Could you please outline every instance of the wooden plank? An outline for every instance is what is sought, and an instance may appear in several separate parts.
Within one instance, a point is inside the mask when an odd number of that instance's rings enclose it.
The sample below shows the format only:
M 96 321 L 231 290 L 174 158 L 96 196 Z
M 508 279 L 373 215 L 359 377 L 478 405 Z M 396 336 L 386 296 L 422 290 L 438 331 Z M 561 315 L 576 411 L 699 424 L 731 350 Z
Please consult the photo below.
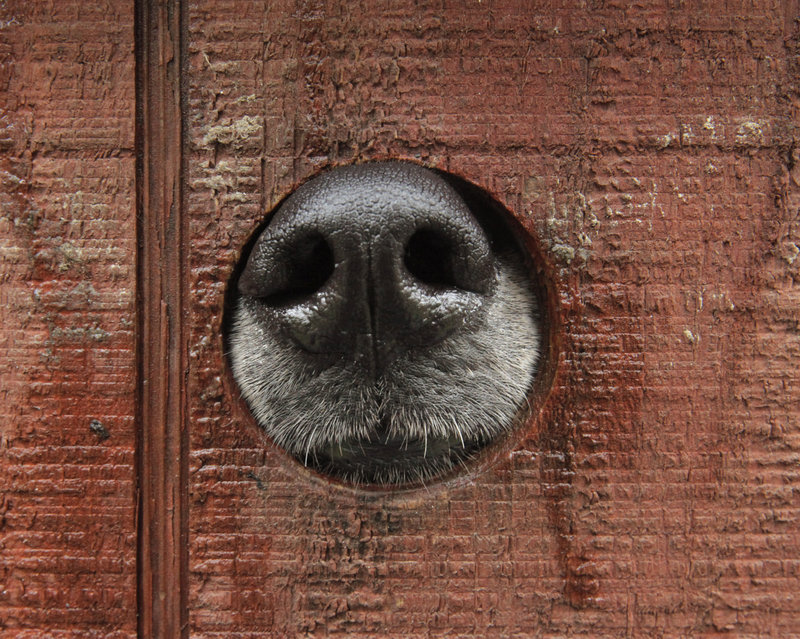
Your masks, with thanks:
M 186 635 L 187 497 L 186 367 L 187 351 L 181 320 L 185 304 L 183 239 L 185 235 L 181 185 L 182 173 L 181 93 L 180 82 L 182 51 L 181 3 L 177 1 L 142 2 L 136 6 L 137 81 L 138 207 L 138 359 L 139 453 L 139 634 L 143 637 L 177 637 Z
M 123 0 L 102 3 L 68 0 L 51 3 L 11 0 L 0 3 L 0 637 L 81 637 L 89 639 L 132 639 L 136 632 L 136 594 L 134 341 L 135 197 L 133 7 Z
M 191 223 L 191 309 L 191 636 L 201 638 L 274 636 L 417 637 L 790 635 L 798 627 L 799 475 L 795 470 L 800 441 L 798 200 L 796 28 L 794 7 L 777 3 L 647 3 L 495 0 L 479 2 L 387 3 L 192 0 L 187 18 L 192 58 L 185 77 L 191 114 L 186 120 L 186 204 Z M 491 191 L 536 239 L 550 265 L 557 376 L 547 403 L 534 396 L 535 417 L 487 469 L 472 469 L 460 480 L 402 494 L 348 489 L 313 476 L 265 442 L 238 400 L 218 333 L 226 286 L 241 249 L 266 213 L 302 181 L 328 166 L 385 158 L 409 158 L 454 172 Z

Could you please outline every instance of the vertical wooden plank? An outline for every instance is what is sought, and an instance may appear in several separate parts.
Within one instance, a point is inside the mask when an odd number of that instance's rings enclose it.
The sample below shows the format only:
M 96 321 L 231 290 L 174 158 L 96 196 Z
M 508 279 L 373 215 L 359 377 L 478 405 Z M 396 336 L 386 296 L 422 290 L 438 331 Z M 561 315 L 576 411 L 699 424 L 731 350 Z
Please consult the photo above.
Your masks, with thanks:
M 0 3 L 0 637 L 19 639 L 46 637 L 93 639 L 132 639 L 136 633 L 135 426 L 135 347 L 134 332 L 135 284 L 134 13 L 128 0 L 38 2 L 7 0 Z
M 177 637 L 186 635 L 187 497 L 187 456 L 185 375 L 187 350 L 182 328 L 185 270 L 183 243 L 185 235 L 181 185 L 182 173 L 181 90 L 182 6 L 178 0 L 152 1 L 137 2 L 137 41 L 138 249 L 138 403 L 140 411 L 139 428 L 139 636 L 144 637 Z

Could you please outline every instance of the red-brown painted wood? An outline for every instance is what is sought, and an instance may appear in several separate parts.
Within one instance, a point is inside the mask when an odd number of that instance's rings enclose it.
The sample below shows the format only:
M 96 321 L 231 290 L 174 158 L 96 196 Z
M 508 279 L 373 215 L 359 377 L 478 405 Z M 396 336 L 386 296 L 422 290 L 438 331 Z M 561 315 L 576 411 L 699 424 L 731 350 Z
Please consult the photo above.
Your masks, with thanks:
M 657 4 L 492 1 L 419 3 L 247 2 L 192 2 L 188 8 L 187 213 L 190 219 L 190 623 L 194 636 L 527 636 L 791 635 L 799 625 L 796 455 L 798 440 L 797 305 L 798 233 L 795 177 L 797 11 L 794 3 Z M 539 240 L 554 279 L 554 312 L 560 320 L 553 392 L 510 450 L 462 480 L 401 496 L 349 491 L 316 479 L 264 443 L 239 402 L 225 366 L 219 334 L 224 286 L 244 242 L 263 215 L 300 182 L 327 165 L 390 157 L 406 157 L 458 173 L 493 192 Z
M 495 637 L 522 636 L 795 636 L 800 626 L 799 446 L 800 162 L 797 149 L 800 44 L 797 1 L 656 4 L 499 1 L 350 3 L 192 0 L 179 5 L 142 3 L 135 46 L 131 3 L 4 3 L 0 9 L 0 104 L 0 345 L 0 635 L 13 637 L 135 635 L 147 636 L 238 637 L 290 636 Z M 225 363 L 221 333 L 226 285 L 242 246 L 264 215 L 299 183 L 328 165 L 399 156 L 449 170 L 485 187 L 519 217 L 547 279 L 552 325 L 547 373 L 534 393 L 534 416 L 520 433 L 459 479 L 422 490 L 394 493 L 347 489 L 314 476 L 265 443 L 239 399 Z M 134 48 L 139 62 L 139 225 L 134 216 Z M 138 604 L 134 478 L 140 484 Z M 133 322 L 138 234 L 138 324 Z M 134 325 L 141 350 L 135 367 Z
M 135 206 L 133 10 L 130 2 L 31 2 L 12 0 L 0 3 L 0 637 L 119 638 L 136 636 L 135 408 Z
M 187 519 L 187 450 L 186 393 L 187 345 L 184 312 L 186 305 L 186 229 L 182 190 L 183 162 L 181 79 L 182 41 L 181 4 L 175 0 L 137 3 L 138 167 L 138 312 L 139 504 L 139 634 L 143 637 L 187 637 L 186 569 L 188 554 Z

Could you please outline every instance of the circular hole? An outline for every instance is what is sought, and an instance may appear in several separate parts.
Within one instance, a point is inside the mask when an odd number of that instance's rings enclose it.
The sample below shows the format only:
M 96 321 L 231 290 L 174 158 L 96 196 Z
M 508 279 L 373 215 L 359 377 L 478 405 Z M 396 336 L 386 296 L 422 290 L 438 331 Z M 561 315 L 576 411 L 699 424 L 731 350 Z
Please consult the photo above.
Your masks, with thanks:
M 237 280 L 267 223 L 260 224 L 246 245 L 228 288 L 223 328 L 231 374 L 257 425 L 287 454 L 310 471 L 350 487 L 381 489 L 413 488 L 481 469 L 510 449 L 548 392 L 553 378 L 555 295 L 536 242 L 501 204 L 479 187 L 448 173 L 428 171 L 439 189 L 442 181 L 464 201 L 488 238 L 500 280 L 490 293 L 502 297 L 485 300 L 485 311 L 464 319 L 464 331 L 440 344 L 415 347 L 395 358 L 389 371 L 375 376 L 345 345 L 368 343 L 379 324 L 373 316 L 357 336 L 349 323 L 341 333 L 341 350 L 324 356 L 295 349 L 286 339 L 282 322 L 319 314 L 327 332 L 335 318 L 325 316 L 325 300 L 344 296 L 336 287 L 347 280 L 348 255 L 339 255 L 323 235 L 310 234 L 292 247 L 280 288 L 262 299 L 249 298 L 237 291 Z M 434 230 L 424 228 L 414 232 L 403 250 L 401 264 L 419 281 L 435 289 L 460 289 L 453 264 L 458 248 Z M 360 216 L 352 202 L 371 201 L 371 197 L 352 197 L 340 213 L 344 216 Z M 345 300 L 344 307 L 350 319 L 362 311 L 360 304 Z M 290 307 L 326 286 L 324 298 Z M 316 179 L 313 195 L 324 199 L 325 191 Z M 291 220 L 292 209 L 281 209 L 281 219 Z M 292 195 L 277 208 L 292 207 Z M 356 182 L 350 173 L 343 173 L 349 184 Z M 332 280 L 334 268 L 346 267 Z M 372 290 L 368 302 L 372 303 L 377 293 Z M 397 176 L 396 167 L 385 175 Z M 306 201 L 304 210 L 315 210 Z

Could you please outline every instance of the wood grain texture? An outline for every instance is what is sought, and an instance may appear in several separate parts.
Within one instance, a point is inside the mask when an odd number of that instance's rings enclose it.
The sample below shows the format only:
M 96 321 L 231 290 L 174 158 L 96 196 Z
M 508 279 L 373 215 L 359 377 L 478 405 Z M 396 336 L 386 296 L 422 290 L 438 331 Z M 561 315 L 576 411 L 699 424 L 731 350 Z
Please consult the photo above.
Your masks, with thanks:
M 188 11 L 187 197 L 190 304 L 190 625 L 196 637 L 316 636 L 411 637 L 793 635 L 800 623 L 798 579 L 798 267 L 796 3 L 659 4 L 619 2 L 226 2 L 191 2 Z M 490 190 L 537 238 L 555 281 L 552 292 L 558 328 L 554 388 L 511 450 L 462 480 L 409 494 L 388 495 L 346 490 L 311 476 L 263 441 L 240 402 L 225 366 L 220 332 L 225 285 L 244 242 L 269 209 L 301 182 L 325 166 L 386 157 L 408 158 L 455 172 Z
M 142 637 L 187 637 L 186 614 L 187 517 L 186 376 L 187 348 L 184 329 L 186 236 L 182 194 L 182 109 L 180 84 L 182 52 L 181 3 L 176 1 L 142 2 L 137 3 L 138 171 L 138 315 L 139 499 L 139 632 Z
M 0 637 L 119 638 L 136 635 L 135 441 L 134 366 L 135 207 L 133 14 L 129 2 L 17 2 L 0 2 Z
M 489 0 L 470 2 L 227 0 L 93 3 L 7 0 L 0 5 L 0 635 L 4 637 L 286 637 L 796 636 L 800 625 L 800 372 L 800 144 L 800 17 L 797 0 L 668 3 Z M 406 158 L 456 173 L 488 189 L 517 216 L 541 257 L 552 309 L 551 358 L 532 419 L 504 448 L 457 480 L 399 494 L 347 489 L 313 475 L 266 443 L 241 402 L 225 361 L 222 333 L 226 286 L 242 247 L 267 212 L 304 180 L 327 166 L 383 158 Z

